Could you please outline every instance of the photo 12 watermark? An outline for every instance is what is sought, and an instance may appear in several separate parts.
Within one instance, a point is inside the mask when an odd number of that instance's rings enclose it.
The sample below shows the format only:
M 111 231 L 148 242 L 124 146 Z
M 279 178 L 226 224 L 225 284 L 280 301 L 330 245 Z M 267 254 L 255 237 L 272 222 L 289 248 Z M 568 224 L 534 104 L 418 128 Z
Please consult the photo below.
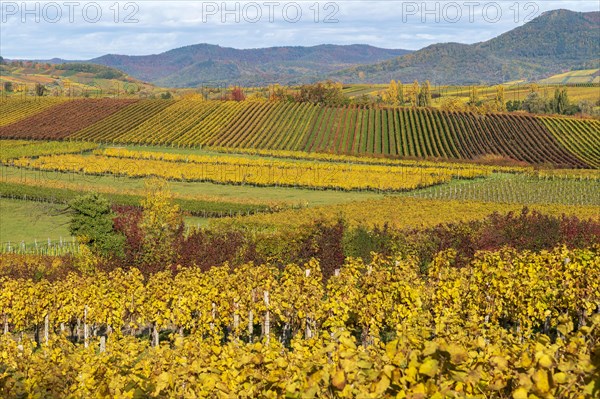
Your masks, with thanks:
M 0 4 L 0 21 L 3 23 L 15 22 L 28 23 L 48 23 L 52 24 L 63 23 L 91 23 L 108 22 L 130 24 L 135 24 L 140 22 L 139 18 L 140 6 L 138 2 L 80 2 L 76 1 L 54 2 L 24 2 L 2 1 Z
M 183 2 L 161 3 L 167 9 L 185 10 L 186 17 L 197 19 L 201 24 L 216 23 L 270 23 L 285 22 L 289 23 L 310 22 L 328 24 L 339 23 L 340 9 L 340 3 L 331 1 L 319 2 L 287 1 L 283 2 L 273 1 L 256 2 L 252 1 L 216 1 L 194 2 Z M 141 7 L 150 3 L 142 1 L 132 2 L 75 1 L 55 2 L 33 2 L 1 1 L 0 6 L 0 20 L 4 23 L 12 22 L 29 23 L 91 23 L 108 22 L 128 24 L 140 23 Z
M 201 19 L 203 23 L 215 22 L 228 23 L 255 23 L 264 22 L 271 23 L 280 22 L 297 23 L 303 21 L 311 21 L 315 23 L 339 23 L 340 4 L 336 2 L 282 2 L 269 1 L 265 2 L 201 2 Z
M 476 1 L 465 1 L 461 2 L 451 1 L 405 1 L 398 2 L 401 9 L 402 23 L 409 23 L 413 22 L 428 23 L 474 23 L 478 22 L 497 23 L 501 21 L 509 19 L 515 23 L 525 23 L 531 21 L 540 14 L 540 7 L 538 3 L 529 1 L 525 2 L 486 1 L 482 2 Z
M 343 8 L 358 4 L 368 8 L 369 2 L 295 1 L 174 1 L 160 3 L 160 7 L 164 7 L 165 11 L 185 11 L 186 18 L 192 19 L 201 24 L 227 24 L 290 23 L 311 22 L 317 24 L 336 24 L 342 22 Z M 0 20 L 4 23 L 12 22 L 31 23 L 89 23 L 110 22 L 120 24 L 133 24 L 141 22 L 141 11 L 144 6 L 154 9 L 157 4 L 150 1 L 39 1 L 35 2 L 5 1 L 0 2 Z M 525 23 L 531 21 L 541 13 L 541 7 L 538 2 L 528 1 L 519 2 L 513 1 L 389 1 L 388 14 L 399 15 L 399 22 L 404 24 L 419 23 L 472 23 L 481 22 L 494 23 L 511 20 L 516 23 Z

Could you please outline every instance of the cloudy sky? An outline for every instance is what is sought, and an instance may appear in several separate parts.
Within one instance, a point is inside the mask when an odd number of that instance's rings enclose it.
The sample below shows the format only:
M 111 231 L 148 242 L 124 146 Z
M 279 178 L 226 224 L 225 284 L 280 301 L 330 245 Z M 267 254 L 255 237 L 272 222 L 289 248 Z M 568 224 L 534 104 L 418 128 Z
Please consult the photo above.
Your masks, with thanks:
M 555 0 L 523 1 L 514 0 L 504 1 L 469 0 L 445 1 L 344 0 L 332 1 L 274 1 L 266 0 L 230 2 L 190 0 L 184 1 L 57 0 L 53 2 L 29 2 L 0 0 L 0 54 L 6 58 L 45 59 L 56 57 L 67 59 L 87 59 L 109 53 L 136 55 L 159 53 L 170 49 L 192 44 L 207 43 L 236 48 L 251 48 L 275 46 L 360 43 L 389 48 L 418 49 L 434 43 L 449 42 L 473 43 L 489 39 L 524 23 L 547 10 L 562 8 L 578 11 L 599 11 L 600 3 L 596 0 L 559 1 Z

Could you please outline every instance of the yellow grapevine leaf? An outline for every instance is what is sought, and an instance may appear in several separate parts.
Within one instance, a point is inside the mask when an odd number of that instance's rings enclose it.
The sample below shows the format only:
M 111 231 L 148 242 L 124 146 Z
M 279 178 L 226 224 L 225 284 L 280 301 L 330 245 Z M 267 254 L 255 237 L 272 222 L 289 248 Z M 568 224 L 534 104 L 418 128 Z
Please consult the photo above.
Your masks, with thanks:
M 346 384 L 346 380 L 345 375 L 343 370 L 339 369 L 340 370 L 337 370 L 333 376 L 332 380 L 332 384 L 335 388 L 339 390 L 343 390 Z
M 519 388 L 514 391 L 512 396 L 513 398 L 514 399 L 528 399 L 528 393 L 526 389 L 524 388 Z
M 437 360 L 433 359 L 427 359 L 419 368 L 419 373 L 422 374 L 432 377 L 436 375 L 439 369 L 439 364 Z
M 567 382 L 567 376 L 565 373 L 561 372 L 558 373 L 553 375 L 553 379 L 556 383 L 561 384 L 563 384 Z
M 532 378 L 535 384 L 536 389 L 541 393 L 545 393 L 549 392 L 550 388 L 549 380 L 548 377 L 548 373 L 544 370 L 538 370 L 533 374 Z
M 544 354 L 542 355 L 541 355 L 538 361 L 539 365 L 544 368 L 548 369 L 552 367 L 553 365 L 553 360 L 549 355 L 545 354 Z

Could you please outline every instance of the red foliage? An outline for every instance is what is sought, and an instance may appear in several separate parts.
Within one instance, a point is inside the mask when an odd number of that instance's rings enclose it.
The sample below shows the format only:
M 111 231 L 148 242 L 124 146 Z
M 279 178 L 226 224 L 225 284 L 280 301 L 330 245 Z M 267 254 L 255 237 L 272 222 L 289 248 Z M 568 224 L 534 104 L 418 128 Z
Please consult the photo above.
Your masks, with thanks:
M 308 261 L 312 258 L 319 259 L 323 277 L 325 281 L 334 275 L 334 270 L 342 267 L 345 259 L 343 243 L 344 229 L 343 221 L 339 220 L 335 225 L 329 225 L 318 220 L 312 227 L 312 232 L 301 243 L 300 249 L 295 262 L 299 263 Z
M 242 89 L 242 88 L 236 86 L 236 87 L 233 88 L 231 92 L 231 99 L 234 101 L 244 101 L 246 97 Z
M 112 208 L 116 215 L 117 216 L 113 219 L 114 229 L 118 232 L 120 232 L 125 235 L 126 239 L 125 244 L 125 255 L 124 264 L 132 266 L 140 263 L 140 257 L 142 253 L 143 237 L 143 233 L 139 226 L 142 216 L 142 209 L 138 207 L 125 205 L 113 205 Z

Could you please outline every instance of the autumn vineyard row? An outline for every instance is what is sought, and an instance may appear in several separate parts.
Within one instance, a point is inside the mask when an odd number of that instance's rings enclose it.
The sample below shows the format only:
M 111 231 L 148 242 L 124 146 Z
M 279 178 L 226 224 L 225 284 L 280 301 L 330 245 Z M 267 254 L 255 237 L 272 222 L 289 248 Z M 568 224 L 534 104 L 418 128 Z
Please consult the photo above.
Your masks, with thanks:
M 159 176 L 170 180 L 201 181 L 228 184 L 245 184 L 259 186 L 276 186 L 303 187 L 317 189 L 403 191 L 447 182 L 454 178 L 469 179 L 486 176 L 490 173 L 487 169 L 477 167 L 473 165 L 460 168 L 434 167 L 393 167 L 378 165 L 364 165 L 302 161 L 254 159 L 228 155 L 184 155 L 109 148 L 95 151 L 93 155 L 82 155 L 68 154 L 16 159 L 11 162 L 16 166 L 49 171 L 70 172 L 81 172 L 89 174 L 112 174 L 133 177 L 144 177 Z
M 329 107 L 304 103 L 272 102 L 227 102 L 187 100 L 88 100 L 58 101 L 41 100 L 35 113 L 35 101 L 9 100 L 9 111 L 0 118 L 0 138 L 71 139 L 110 143 L 127 143 L 189 147 L 211 146 L 216 147 L 264 149 L 389 157 L 404 157 L 454 159 L 478 159 L 490 155 L 533 164 L 550 164 L 563 167 L 582 168 L 600 166 L 600 121 L 511 114 L 496 114 L 480 115 L 423 108 L 367 108 L 359 106 Z
M 548 252 L 537 253 L 508 250 L 479 253 L 467 267 L 456 268 L 452 251 L 440 253 L 424 276 L 414 261 L 375 258 L 370 264 L 351 258 L 324 283 L 318 262 L 288 266 L 282 270 L 266 265 L 246 265 L 234 270 L 219 266 L 204 273 L 195 268 L 156 273 L 146 279 L 135 269 L 86 276 L 75 274 L 54 282 L 4 278 L 0 282 L 0 313 L 4 336 L 0 338 L 1 373 L 0 396 L 5 397 L 232 397 L 411 398 L 478 397 L 497 398 L 591 398 L 599 391 L 599 369 L 594 359 L 600 349 L 600 293 L 598 249 L 572 250 L 560 247 Z M 3 256 L 4 266 L 25 261 L 21 256 Z

